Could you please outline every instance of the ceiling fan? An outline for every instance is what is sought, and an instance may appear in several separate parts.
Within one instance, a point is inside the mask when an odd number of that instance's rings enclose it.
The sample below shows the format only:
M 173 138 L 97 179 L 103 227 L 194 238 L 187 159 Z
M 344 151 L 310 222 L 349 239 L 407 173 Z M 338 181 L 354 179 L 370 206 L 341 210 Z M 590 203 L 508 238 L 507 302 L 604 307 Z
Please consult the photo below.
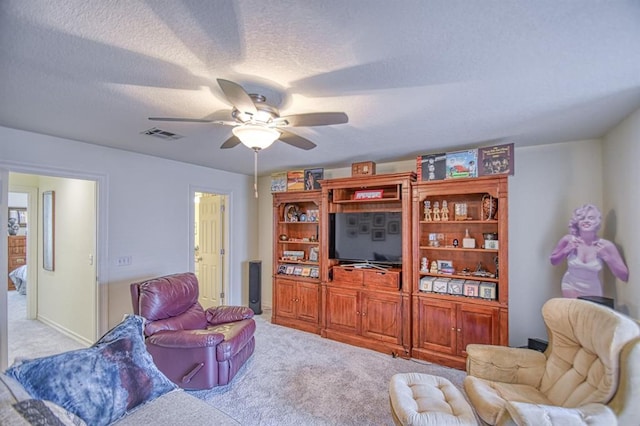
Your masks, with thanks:
M 261 149 L 265 149 L 278 140 L 298 148 L 309 150 L 315 148 L 315 144 L 307 139 L 283 129 L 285 128 L 330 125 L 348 123 L 348 116 L 343 112 L 332 112 L 295 114 L 281 117 L 277 108 L 266 103 L 266 97 L 258 94 L 249 94 L 237 83 L 223 79 L 217 79 L 218 84 L 233 108 L 228 111 L 221 111 L 214 114 L 217 118 L 205 119 L 158 117 L 149 117 L 149 120 L 183 122 L 202 122 L 233 126 L 232 131 L 233 135 L 220 146 L 221 150 L 231 148 L 241 143 L 254 151 L 254 189 L 255 197 L 258 198 L 257 179 L 257 154 Z
M 348 122 L 348 116 L 343 112 L 329 112 L 294 114 L 281 117 L 278 109 L 266 103 L 266 98 L 259 94 L 249 94 L 238 84 L 229 80 L 217 79 L 219 85 L 229 102 L 233 107 L 230 111 L 219 111 L 214 118 L 208 119 L 177 118 L 161 117 L 149 117 L 149 120 L 187 122 L 199 122 L 233 126 L 233 135 L 220 146 L 221 150 L 231 148 L 241 143 L 257 152 L 262 149 L 266 148 L 278 140 L 298 148 L 309 150 L 315 148 L 316 144 L 305 138 L 285 130 L 285 128 L 342 124 Z

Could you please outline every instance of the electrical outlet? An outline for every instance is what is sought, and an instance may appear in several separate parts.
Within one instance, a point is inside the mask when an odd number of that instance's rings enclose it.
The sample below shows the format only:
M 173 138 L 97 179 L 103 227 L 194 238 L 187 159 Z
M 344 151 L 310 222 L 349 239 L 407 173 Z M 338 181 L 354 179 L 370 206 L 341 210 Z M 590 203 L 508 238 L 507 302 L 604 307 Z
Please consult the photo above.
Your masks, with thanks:
M 126 266 L 131 265 L 132 261 L 132 256 L 121 256 L 116 259 L 116 266 Z

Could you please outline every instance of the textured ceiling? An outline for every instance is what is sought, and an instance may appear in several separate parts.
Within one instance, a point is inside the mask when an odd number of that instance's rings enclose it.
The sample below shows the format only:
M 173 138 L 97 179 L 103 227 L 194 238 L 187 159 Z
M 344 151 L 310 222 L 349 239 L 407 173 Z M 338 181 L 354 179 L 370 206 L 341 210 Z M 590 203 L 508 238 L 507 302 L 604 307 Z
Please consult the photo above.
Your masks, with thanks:
M 523 1 L 261 0 L 165 0 L 1 0 L 0 9 L 0 125 L 247 174 L 253 173 L 253 153 L 243 146 L 221 151 L 219 147 L 231 134 L 230 127 L 204 123 L 151 122 L 149 116 L 205 118 L 230 106 L 216 83 L 217 77 L 235 81 L 252 93 L 261 93 L 284 114 L 343 110 L 349 117 L 349 124 L 290 129 L 318 144 L 314 150 L 304 151 L 279 142 L 260 153 L 259 173 L 306 167 L 343 167 L 357 161 L 395 161 L 426 153 L 510 142 L 520 146 L 600 137 L 640 105 L 640 1 L 599 1 L 583 0 Z M 140 134 L 153 126 L 184 136 L 177 140 L 164 140 Z

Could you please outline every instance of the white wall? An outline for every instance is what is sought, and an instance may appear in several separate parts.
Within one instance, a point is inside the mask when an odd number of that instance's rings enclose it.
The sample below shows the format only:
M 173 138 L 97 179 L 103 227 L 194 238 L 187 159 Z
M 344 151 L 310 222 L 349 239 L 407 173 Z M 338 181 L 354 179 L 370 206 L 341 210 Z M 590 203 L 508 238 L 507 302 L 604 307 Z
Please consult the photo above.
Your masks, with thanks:
M 547 338 L 546 331 L 540 315 L 541 305 L 550 298 L 561 296 L 560 287 L 561 278 L 566 269 L 566 265 L 554 267 L 549 263 L 549 256 L 558 240 L 566 233 L 568 222 L 575 207 L 586 202 L 602 205 L 602 182 L 601 143 L 598 139 L 515 149 L 515 176 L 509 178 L 509 261 L 510 345 L 515 346 L 525 345 L 529 337 Z M 263 262 L 263 305 L 272 305 L 272 273 L 271 256 L 272 222 L 271 197 L 265 195 L 269 193 L 270 177 L 262 177 L 260 184 L 261 191 L 260 212 L 260 258 Z M 376 174 L 416 171 L 416 161 L 411 160 L 376 165 Z M 347 177 L 351 175 L 351 168 L 325 169 L 325 178 Z
M 51 324 L 77 339 L 91 344 L 96 340 L 97 322 L 94 314 L 96 307 L 96 270 L 95 265 L 96 245 L 96 213 L 95 182 L 86 180 L 53 178 L 44 176 L 39 178 L 38 187 L 41 194 L 45 191 L 54 191 L 55 216 L 54 227 L 55 232 L 54 271 L 43 269 L 42 244 L 38 246 L 38 259 L 29 262 L 30 267 L 37 268 L 37 288 L 38 303 L 37 318 L 44 322 Z M 37 241 L 43 241 L 42 226 L 42 206 L 39 202 L 39 221 Z
M 605 137 L 603 146 L 604 156 L 604 204 L 606 208 L 602 211 L 605 217 L 604 236 L 616 243 L 629 269 L 630 274 L 628 284 L 615 279 L 616 309 L 621 311 L 635 318 L 640 318 L 640 282 L 637 278 L 640 264 L 640 229 L 638 222 L 640 207 L 640 190 L 637 185 L 640 180 L 640 170 L 638 163 L 640 156 L 640 109 L 627 118 Z M 610 280 L 615 280 L 609 272 Z
M 229 270 L 230 290 L 227 303 L 247 305 L 248 295 L 246 268 L 247 262 L 257 256 L 257 236 L 256 203 L 253 197 L 251 177 L 73 141 L 0 127 L 0 168 L 23 173 L 35 173 L 41 169 L 44 174 L 72 177 L 95 176 L 106 183 L 97 190 L 103 192 L 104 200 L 98 193 L 98 199 L 106 205 L 100 205 L 99 222 L 105 224 L 105 241 L 99 242 L 99 250 L 103 243 L 107 251 L 98 254 L 105 267 L 99 279 L 101 291 L 108 296 L 108 326 L 116 325 L 125 313 L 132 312 L 128 285 L 134 281 L 165 274 L 193 270 L 191 259 L 193 250 L 189 242 L 192 233 L 190 209 L 194 202 L 190 194 L 190 186 L 210 189 L 214 192 L 229 194 L 230 231 Z M 132 256 L 131 266 L 117 267 L 115 262 L 119 256 Z M 6 257 L 6 248 L 2 248 L 0 256 Z

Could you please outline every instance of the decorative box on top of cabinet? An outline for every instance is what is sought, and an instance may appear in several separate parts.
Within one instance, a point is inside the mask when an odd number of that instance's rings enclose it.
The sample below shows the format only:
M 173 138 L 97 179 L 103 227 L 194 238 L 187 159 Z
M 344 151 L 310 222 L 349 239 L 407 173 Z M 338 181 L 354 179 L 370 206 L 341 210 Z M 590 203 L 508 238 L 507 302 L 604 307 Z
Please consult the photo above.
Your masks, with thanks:
M 412 356 L 457 368 L 464 368 L 466 358 L 465 345 L 472 343 L 508 345 L 508 181 L 506 176 L 487 177 L 415 183 L 413 190 L 413 224 L 414 244 Z M 443 216 L 442 208 L 444 201 L 448 211 Z M 433 213 L 437 202 L 438 216 Z

